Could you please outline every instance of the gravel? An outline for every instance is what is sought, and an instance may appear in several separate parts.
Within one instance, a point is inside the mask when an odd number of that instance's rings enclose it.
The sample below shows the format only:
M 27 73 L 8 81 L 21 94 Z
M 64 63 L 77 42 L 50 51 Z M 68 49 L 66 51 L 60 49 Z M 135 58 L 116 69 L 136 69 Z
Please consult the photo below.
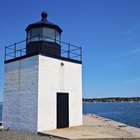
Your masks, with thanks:
M 42 136 L 26 132 L 17 131 L 13 131 L 9 130 L 10 131 L 0 131 L 0 140 L 65 140 L 61 138 L 58 138 L 50 136 Z

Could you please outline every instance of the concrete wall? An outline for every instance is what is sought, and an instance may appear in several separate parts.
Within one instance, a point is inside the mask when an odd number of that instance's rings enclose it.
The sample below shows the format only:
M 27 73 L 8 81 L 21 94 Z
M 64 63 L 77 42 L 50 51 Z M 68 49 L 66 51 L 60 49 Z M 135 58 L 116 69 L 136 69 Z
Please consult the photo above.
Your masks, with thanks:
M 38 56 L 33 56 L 35 57 L 31 57 L 24 59 L 5 64 L 5 78 L 4 91 L 3 110 L 3 126 L 6 127 L 10 127 L 10 129 L 17 130 L 23 130 L 30 131 L 34 133 L 38 132 L 37 131 L 37 110 L 38 90 Z
M 56 112 L 57 114 L 56 105 L 56 93 L 59 92 L 68 92 L 69 94 L 69 125 L 72 126 L 81 125 L 82 123 L 82 68 L 81 64 L 78 64 L 70 62 L 64 61 L 43 56 L 39 56 L 39 82 L 38 109 L 38 131 L 48 130 L 52 129 L 56 129 Z M 61 66 L 61 63 L 65 64 L 63 65 L 65 66 Z
M 9 127 L 13 130 L 24 130 L 29 131 L 35 133 L 40 131 L 47 130 L 56 129 L 57 119 L 56 100 L 56 96 L 57 92 L 65 92 L 69 93 L 69 126 L 76 126 L 82 124 L 82 68 L 81 64 L 74 63 L 39 55 L 35 56 L 16 61 L 5 64 L 5 78 L 3 108 L 3 127 Z M 65 66 L 60 66 L 62 62 Z

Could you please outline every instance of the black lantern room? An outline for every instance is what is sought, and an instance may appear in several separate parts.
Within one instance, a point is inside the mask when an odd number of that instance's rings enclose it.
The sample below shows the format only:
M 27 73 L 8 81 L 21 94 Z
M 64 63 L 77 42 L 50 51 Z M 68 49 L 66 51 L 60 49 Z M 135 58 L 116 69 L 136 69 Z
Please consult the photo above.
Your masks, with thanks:
M 41 21 L 28 25 L 26 29 L 27 36 L 26 49 L 26 54 L 29 55 L 36 54 L 40 54 L 52 56 L 60 56 L 61 54 L 61 36 L 62 30 L 59 26 L 48 21 L 47 18 L 48 14 L 46 12 L 42 12 L 41 14 L 42 18 Z

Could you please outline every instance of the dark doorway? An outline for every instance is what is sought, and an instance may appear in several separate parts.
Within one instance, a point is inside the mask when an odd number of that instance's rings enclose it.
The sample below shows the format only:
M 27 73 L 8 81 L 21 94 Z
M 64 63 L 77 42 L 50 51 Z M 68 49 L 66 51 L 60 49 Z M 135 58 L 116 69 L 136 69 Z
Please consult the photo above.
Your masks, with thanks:
M 69 94 L 67 93 L 57 93 L 57 128 L 62 128 L 69 127 Z

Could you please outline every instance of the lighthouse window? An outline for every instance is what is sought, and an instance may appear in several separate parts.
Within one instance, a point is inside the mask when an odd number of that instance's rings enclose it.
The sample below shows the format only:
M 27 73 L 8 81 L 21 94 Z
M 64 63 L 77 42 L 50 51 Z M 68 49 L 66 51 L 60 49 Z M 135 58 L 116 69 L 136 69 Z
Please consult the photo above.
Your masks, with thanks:
M 37 41 L 40 39 L 39 36 L 40 35 L 42 35 L 42 28 L 37 28 L 33 29 L 29 31 L 28 30 L 27 37 L 28 38 L 27 43 Z
M 54 42 L 55 40 L 55 30 L 53 29 L 47 28 L 43 28 L 43 36 L 45 37 L 44 40 L 47 41 Z
M 60 46 L 61 44 L 61 34 L 60 33 L 56 31 L 56 41 Z
M 38 41 L 39 39 L 39 35 L 42 35 L 42 28 L 34 28 L 36 29 L 32 29 L 31 32 L 31 38 L 32 36 L 31 41 Z

